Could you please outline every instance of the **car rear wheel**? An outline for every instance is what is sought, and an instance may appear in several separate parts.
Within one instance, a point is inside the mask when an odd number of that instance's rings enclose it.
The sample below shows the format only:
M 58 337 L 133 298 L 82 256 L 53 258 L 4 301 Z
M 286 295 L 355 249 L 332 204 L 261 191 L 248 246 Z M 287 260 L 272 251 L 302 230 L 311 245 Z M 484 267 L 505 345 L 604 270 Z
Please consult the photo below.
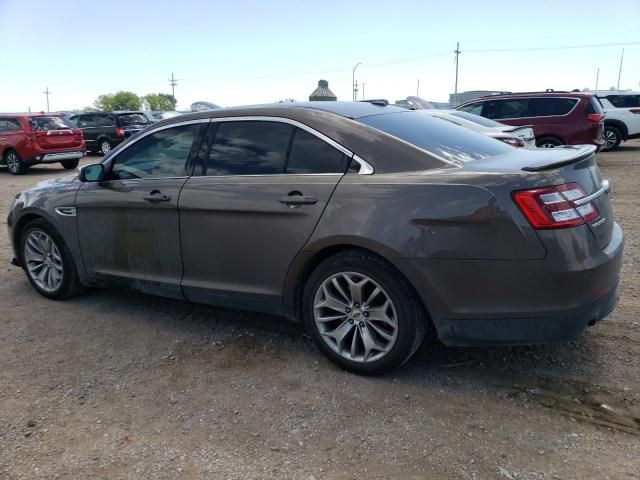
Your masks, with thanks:
M 611 151 L 617 149 L 620 144 L 622 140 L 622 133 L 617 127 L 609 125 L 605 125 L 604 134 L 604 139 L 605 143 L 603 147 L 603 151 Z
M 62 165 L 64 169 L 73 169 L 77 168 L 79 164 L 79 160 L 77 159 L 73 159 L 75 160 L 65 160 L 61 162 Z
M 26 226 L 20 237 L 20 251 L 23 267 L 31 284 L 39 293 L 48 298 L 59 300 L 66 299 L 80 292 L 83 288 L 79 280 L 76 268 L 70 252 L 66 244 L 59 234 L 44 220 L 38 219 L 31 222 Z
M 376 255 L 362 251 L 353 250 L 338 254 L 324 261 L 314 270 L 305 286 L 303 294 L 303 317 L 306 327 L 321 351 L 333 362 L 344 369 L 361 374 L 377 374 L 399 367 L 411 357 L 422 343 L 425 333 L 425 312 L 411 285 L 388 263 Z
M 107 139 L 102 139 L 99 144 L 100 145 L 100 149 L 104 155 L 106 155 L 111 151 L 112 147 L 110 141 Z
M 562 141 L 556 138 L 552 137 L 544 137 L 536 142 L 536 146 L 539 148 L 554 148 L 563 145 Z
M 20 175 L 25 173 L 27 167 L 25 165 L 18 155 L 14 150 L 9 150 L 5 156 L 5 162 L 10 173 L 14 175 Z

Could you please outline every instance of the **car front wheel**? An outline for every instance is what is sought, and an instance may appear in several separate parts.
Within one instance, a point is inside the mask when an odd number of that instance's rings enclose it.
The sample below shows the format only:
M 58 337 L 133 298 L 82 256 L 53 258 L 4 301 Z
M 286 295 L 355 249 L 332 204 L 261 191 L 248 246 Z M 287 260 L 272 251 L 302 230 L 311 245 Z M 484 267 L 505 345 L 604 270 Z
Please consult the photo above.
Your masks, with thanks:
M 305 326 L 320 349 L 330 360 L 344 369 L 361 374 L 374 374 L 386 372 L 402 365 L 411 357 L 422 343 L 425 333 L 425 312 L 411 285 L 388 263 L 376 255 L 363 251 L 354 250 L 338 254 L 322 262 L 310 276 L 303 293 L 303 315 Z
M 68 298 L 80 292 L 83 288 L 80 283 L 75 265 L 70 252 L 63 239 L 46 221 L 38 219 L 31 222 L 27 225 L 21 235 L 20 249 L 23 267 L 30 282 L 39 293 L 48 298 L 59 300 Z

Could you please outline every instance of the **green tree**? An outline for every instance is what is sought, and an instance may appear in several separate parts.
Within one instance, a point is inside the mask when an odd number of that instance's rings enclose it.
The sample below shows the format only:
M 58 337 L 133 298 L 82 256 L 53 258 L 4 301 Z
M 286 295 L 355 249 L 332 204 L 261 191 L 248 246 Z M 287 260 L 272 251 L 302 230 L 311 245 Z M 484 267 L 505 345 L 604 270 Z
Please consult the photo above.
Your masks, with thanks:
M 98 110 L 104 111 L 127 110 L 140 110 L 141 106 L 141 100 L 134 92 L 120 91 L 113 94 L 107 94 L 99 96 L 97 100 L 93 103 Z
M 296 102 L 296 99 L 292 98 L 286 98 L 282 100 L 280 100 L 276 103 L 289 103 Z
M 148 110 L 155 111 L 174 111 L 177 103 L 177 100 L 170 94 L 159 93 L 157 94 L 149 94 L 143 97 L 142 98 L 143 103 Z

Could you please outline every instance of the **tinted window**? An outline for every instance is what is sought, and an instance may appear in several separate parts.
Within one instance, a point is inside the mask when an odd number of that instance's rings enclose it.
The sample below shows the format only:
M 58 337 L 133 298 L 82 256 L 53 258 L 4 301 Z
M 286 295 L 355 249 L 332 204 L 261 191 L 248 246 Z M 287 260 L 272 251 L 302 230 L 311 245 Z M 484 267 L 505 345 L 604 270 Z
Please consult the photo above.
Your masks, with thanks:
M 516 118 L 527 117 L 528 99 L 503 99 L 499 100 L 492 100 L 486 102 L 483 116 L 492 119 Z
M 529 111 L 527 116 L 532 117 L 555 116 L 564 115 L 570 112 L 574 107 L 578 101 L 578 99 L 557 98 L 531 98 L 529 101 Z
M 444 159 L 460 161 L 470 161 L 498 155 L 512 151 L 513 147 L 462 127 L 417 112 L 392 113 L 359 118 L 358 121 L 408 142 Z
M 262 175 L 283 173 L 288 146 L 294 127 L 285 123 L 261 121 L 229 121 L 218 123 L 214 140 L 211 146 L 204 174 L 209 176 L 222 175 Z
M 8 118 L 4 119 L 0 119 L 0 131 L 11 131 L 20 130 L 20 125 L 18 119 L 14 118 Z
M 338 150 L 322 140 L 302 129 L 296 129 L 295 135 L 292 143 L 286 170 L 287 173 L 299 174 L 308 173 L 338 173 L 344 171 L 344 155 Z
M 188 175 L 187 168 L 187 162 L 194 139 L 199 128 L 199 124 L 194 124 L 165 129 L 149 135 L 141 139 L 117 155 L 113 167 L 111 176 L 115 179 L 136 179 L 166 177 L 178 177 Z
M 63 130 L 74 129 L 75 125 L 70 121 L 62 117 L 36 117 L 31 120 L 33 131 L 44 131 Z
M 147 125 L 151 123 L 144 114 L 140 113 L 133 113 L 129 114 L 119 114 L 121 124 L 124 128 L 126 126 L 137 125 Z
M 71 117 L 71 119 L 78 127 L 79 128 L 84 128 L 93 127 L 94 125 L 95 115 L 91 114 L 87 114 L 89 115 L 81 115 L 73 117 Z
M 110 127 L 116 127 L 115 117 L 112 115 L 95 115 L 94 117 L 92 126 L 97 127 L 101 127 L 105 128 Z
M 618 108 L 627 108 L 640 107 L 640 95 L 611 95 L 604 97 L 613 105 Z
M 505 125 L 489 119 L 488 119 L 477 114 L 470 113 L 463 111 L 452 111 L 451 115 L 459 117 L 485 127 L 501 127 Z
M 467 112 L 476 115 L 481 115 L 482 113 L 483 102 L 478 102 L 480 103 L 475 103 L 467 105 L 460 107 L 459 108 L 460 111 Z

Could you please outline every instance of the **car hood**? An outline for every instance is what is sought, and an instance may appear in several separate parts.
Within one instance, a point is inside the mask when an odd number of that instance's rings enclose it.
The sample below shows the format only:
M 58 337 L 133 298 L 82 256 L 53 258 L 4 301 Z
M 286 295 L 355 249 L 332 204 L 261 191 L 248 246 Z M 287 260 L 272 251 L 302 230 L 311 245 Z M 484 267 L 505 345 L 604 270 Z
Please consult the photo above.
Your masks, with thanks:
M 74 174 L 40 182 L 31 188 L 27 190 L 56 190 L 61 188 L 65 189 L 74 184 L 77 186 L 81 185 L 78 179 L 78 174 L 74 172 Z

